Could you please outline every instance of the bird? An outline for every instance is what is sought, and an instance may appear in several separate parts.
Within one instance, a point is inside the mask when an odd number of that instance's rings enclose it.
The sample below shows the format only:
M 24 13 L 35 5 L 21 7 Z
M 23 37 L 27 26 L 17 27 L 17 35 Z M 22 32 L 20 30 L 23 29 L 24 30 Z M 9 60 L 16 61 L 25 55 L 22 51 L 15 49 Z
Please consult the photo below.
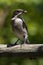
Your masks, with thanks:
M 16 45 L 19 39 L 24 42 L 22 43 L 25 44 L 25 43 L 28 44 L 30 43 L 28 37 L 28 31 L 27 26 L 24 20 L 21 16 L 23 13 L 27 13 L 27 11 L 22 9 L 16 9 L 13 13 L 11 20 L 11 22 L 12 30 L 15 35 L 18 39 L 15 44 L 8 44 L 7 47 L 10 47 Z

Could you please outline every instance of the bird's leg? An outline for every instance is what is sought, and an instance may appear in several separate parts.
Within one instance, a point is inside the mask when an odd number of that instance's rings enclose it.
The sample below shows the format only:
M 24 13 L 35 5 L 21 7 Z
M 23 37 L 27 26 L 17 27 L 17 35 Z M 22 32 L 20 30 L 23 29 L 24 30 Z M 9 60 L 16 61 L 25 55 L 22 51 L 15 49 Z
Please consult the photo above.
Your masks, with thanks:
M 19 39 L 13 44 L 7 44 L 7 47 L 11 47 L 17 45 L 17 43 L 19 40 Z
M 16 43 L 20 40 L 18 39 L 14 44 L 15 45 L 19 45 Z

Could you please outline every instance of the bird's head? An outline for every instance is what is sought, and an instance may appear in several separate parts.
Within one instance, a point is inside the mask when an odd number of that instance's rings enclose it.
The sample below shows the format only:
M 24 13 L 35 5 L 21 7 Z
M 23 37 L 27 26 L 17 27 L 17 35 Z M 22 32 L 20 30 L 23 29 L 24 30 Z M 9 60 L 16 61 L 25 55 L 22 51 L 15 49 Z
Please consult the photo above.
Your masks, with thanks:
M 12 19 L 14 19 L 15 15 L 17 17 L 24 13 L 28 12 L 27 11 L 22 9 L 18 9 L 14 11 L 13 14 Z

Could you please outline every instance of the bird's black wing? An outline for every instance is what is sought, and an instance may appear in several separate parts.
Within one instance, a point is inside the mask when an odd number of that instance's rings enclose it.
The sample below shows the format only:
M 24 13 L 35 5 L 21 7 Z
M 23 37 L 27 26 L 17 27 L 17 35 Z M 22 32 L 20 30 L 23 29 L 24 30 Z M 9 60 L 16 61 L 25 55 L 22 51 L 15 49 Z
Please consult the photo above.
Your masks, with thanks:
M 24 20 L 22 18 L 23 24 L 23 28 L 26 28 L 28 34 L 28 32 L 27 26 Z

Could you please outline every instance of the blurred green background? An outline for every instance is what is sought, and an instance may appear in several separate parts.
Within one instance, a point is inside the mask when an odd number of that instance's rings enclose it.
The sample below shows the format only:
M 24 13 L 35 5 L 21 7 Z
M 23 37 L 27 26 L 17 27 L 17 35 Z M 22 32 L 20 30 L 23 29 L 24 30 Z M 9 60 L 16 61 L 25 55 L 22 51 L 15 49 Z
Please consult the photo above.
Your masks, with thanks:
M 22 15 L 22 16 L 24 19 L 28 29 L 29 35 L 29 37 L 28 37 L 30 41 L 31 45 L 32 43 L 35 44 L 43 44 L 43 0 L 0 0 L 0 44 L 5 44 L 14 43 L 17 39 L 14 35 L 12 31 L 11 24 L 11 18 L 14 10 L 17 9 L 22 9 L 27 10 L 27 14 Z M 43 61 L 42 63 L 43 59 L 41 58 L 36 60 L 24 59 L 24 60 L 19 58 L 15 58 L 11 57 L 13 58 L 3 57 L 5 58 L 1 57 L 0 60 L 0 65 L 9 65 L 7 64 L 12 65 L 43 65 Z

